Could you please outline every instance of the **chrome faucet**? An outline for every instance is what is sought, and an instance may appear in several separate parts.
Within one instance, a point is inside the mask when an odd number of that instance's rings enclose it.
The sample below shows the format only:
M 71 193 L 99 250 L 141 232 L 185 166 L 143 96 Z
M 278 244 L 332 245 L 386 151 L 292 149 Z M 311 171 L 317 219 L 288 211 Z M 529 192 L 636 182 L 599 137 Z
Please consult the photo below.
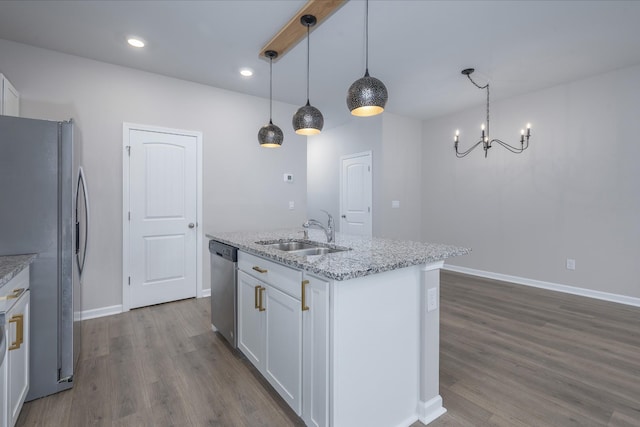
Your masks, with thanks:
M 304 222 L 302 226 L 306 229 L 311 228 L 317 228 L 322 229 L 325 233 L 328 242 L 333 242 L 335 239 L 335 227 L 334 220 L 331 214 L 324 210 L 320 210 L 328 215 L 328 223 L 326 227 L 319 221 L 314 219 L 309 219 Z

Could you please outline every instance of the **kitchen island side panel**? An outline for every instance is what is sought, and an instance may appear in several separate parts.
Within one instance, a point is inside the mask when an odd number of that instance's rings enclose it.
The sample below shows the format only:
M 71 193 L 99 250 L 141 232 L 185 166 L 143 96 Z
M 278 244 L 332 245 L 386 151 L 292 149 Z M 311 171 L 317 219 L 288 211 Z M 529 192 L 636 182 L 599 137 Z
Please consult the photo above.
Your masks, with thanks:
M 420 265 L 344 281 L 333 281 L 332 286 L 332 326 L 333 338 L 332 357 L 331 414 L 333 427 L 364 425 L 371 427 L 397 427 L 410 425 L 418 419 L 417 413 L 420 384 L 420 341 L 421 321 L 420 310 L 421 276 Z

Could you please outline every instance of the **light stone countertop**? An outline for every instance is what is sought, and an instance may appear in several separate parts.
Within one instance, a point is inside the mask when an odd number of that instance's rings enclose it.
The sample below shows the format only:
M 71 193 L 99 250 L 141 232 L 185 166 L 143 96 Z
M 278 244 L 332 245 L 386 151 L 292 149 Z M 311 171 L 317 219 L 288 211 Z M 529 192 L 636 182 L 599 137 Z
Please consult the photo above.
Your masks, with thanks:
M 36 254 L 27 254 L 23 255 L 16 255 L 0 256 L 0 287 L 2 287 L 23 270 L 36 258 Z
M 321 255 L 304 256 L 279 250 L 255 242 L 266 242 L 273 243 L 292 239 L 303 240 L 302 228 L 269 231 L 251 232 L 212 232 L 205 234 L 208 238 L 236 247 L 240 250 L 330 279 L 341 281 L 411 266 L 431 263 L 470 253 L 471 249 L 447 245 L 377 238 L 368 238 L 337 233 L 335 243 L 327 245 L 324 233 L 320 230 L 309 230 L 309 240 L 330 247 L 334 246 L 350 248 L 352 250 Z

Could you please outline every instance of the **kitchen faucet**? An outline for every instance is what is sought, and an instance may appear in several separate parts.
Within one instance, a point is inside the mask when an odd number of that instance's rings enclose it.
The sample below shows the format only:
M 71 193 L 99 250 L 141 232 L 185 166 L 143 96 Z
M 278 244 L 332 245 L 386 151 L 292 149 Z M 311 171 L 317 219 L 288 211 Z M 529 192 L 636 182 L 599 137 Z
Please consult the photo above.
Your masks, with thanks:
M 325 233 L 328 242 L 333 242 L 335 239 L 335 229 L 334 220 L 331 214 L 324 210 L 320 210 L 328 215 L 328 225 L 325 227 L 320 221 L 313 219 L 309 219 L 304 222 L 302 226 L 306 229 L 311 228 L 317 228 L 322 229 Z

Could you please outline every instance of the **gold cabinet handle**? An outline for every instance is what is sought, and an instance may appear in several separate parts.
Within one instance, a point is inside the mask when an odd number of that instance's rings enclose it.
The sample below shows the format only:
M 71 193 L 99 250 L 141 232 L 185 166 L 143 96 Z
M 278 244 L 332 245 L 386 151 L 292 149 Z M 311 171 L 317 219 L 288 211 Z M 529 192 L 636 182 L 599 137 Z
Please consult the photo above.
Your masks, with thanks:
M 25 290 L 24 288 L 17 288 L 13 290 L 12 293 L 6 296 L 2 297 L 0 297 L 0 300 L 5 300 L 16 299 L 20 297 Z
M 253 266 L 252 269 L 260 273 L 266 273 L 269 271 L 266 269 L 264 269 L 258 266 Z
M 306 290 L 305 285 L 309 284 L 309 280 L 303 280 L 301 283 L 301 310 L 303 311 L 307 311 L 310 309 L 309 308 L 306 304 Z
M 23 314 L 18 314 L 12 316 L 9 321 L 9 323 L 16 323 L 16 337 L 15 341 L 11 343 L 8 349 L 9 351 L 18 349 L 20 348 L 24 338 L 23 335 L 24 330 L 23 326 L 24 316 Z
M 263 291 L 267 290 L 266 289 L 265 287 L 260 287 L 259 292 L 259 311 L 261 312 L 266 310 L 267 309 L 263 307 Z
M 256 285 L 254 289 L 254 308 L 257 309 L 259 308 L 258 297 L 258 295 L 260 287 L 259 285 Z

